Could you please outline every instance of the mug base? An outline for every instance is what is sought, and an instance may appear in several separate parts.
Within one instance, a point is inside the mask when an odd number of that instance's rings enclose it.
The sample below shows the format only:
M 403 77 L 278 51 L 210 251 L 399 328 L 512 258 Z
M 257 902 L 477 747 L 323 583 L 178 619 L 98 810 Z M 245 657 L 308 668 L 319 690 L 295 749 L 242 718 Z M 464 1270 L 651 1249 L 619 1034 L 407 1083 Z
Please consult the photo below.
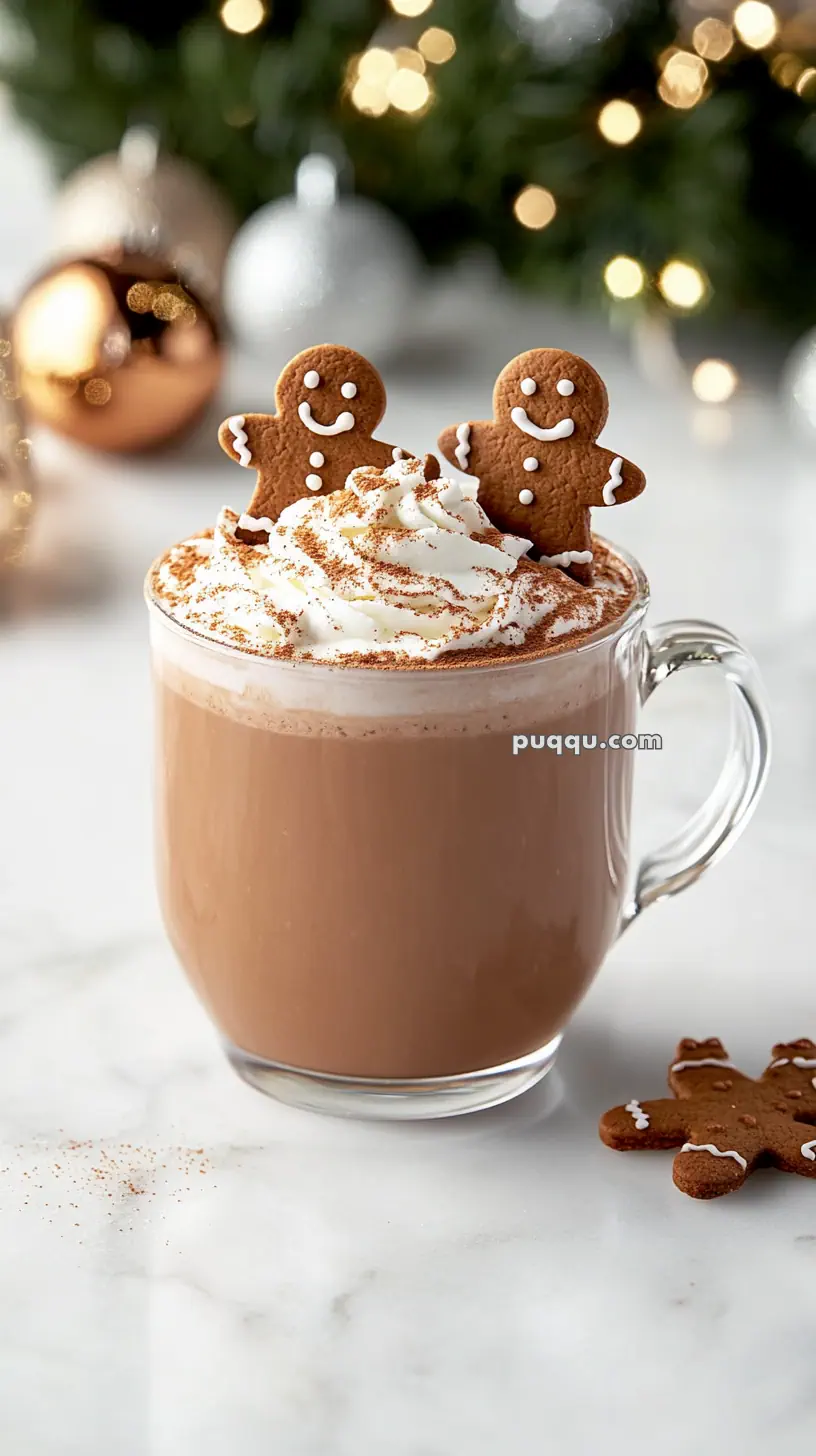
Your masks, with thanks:
M 244 1082 L 276 1100 L 303 1110 L 340 1117 L 387 1121 L 405 1121 L 448 1117 L 488 1109 L 517 1097 L 537 1084 L 552 1069 L 562 1038 L 560 1033 L 543 1047 L 519 1059 L 497 1067 L 450 1076 L 410 1079 L 364 1078 L 306 1070 L 267 1060 L 225 1042 L 226 1056 Z

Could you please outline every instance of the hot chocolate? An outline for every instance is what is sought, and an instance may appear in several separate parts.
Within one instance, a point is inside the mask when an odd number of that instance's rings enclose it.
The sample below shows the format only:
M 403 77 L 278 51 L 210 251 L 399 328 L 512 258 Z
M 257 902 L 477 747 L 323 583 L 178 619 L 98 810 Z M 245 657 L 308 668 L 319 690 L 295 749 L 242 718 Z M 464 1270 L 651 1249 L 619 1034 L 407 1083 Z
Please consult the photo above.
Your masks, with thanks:
M 426 481 L 416 461 L 399 461 L 385 472 L 354 471 L 346 490 L 290 505 L 259 546 L 237 540 L 238 517 L 224 511 L 216 529 L 167 552 L 150 575 L 158 698 L 160 883 L 166 921 L 181 961 L 228 1042 L 245 1055 L 309 1071 L 373 1079 L 451 1077 L 498 1066 L 534 1052 L 559 1035 L 616 933 L 626 883 L 631 754 L 596 749 L 574 757 L 541 750 L 513 756 L 513 735 L 579 734 L 601 743 L 633 729 L 638 692 L 634 641 L 645 601 L 632 570 L 611 548 L 595 541 L 595 583 L 589 588 L 526 556 L 527 543 L 496 531 L 480 509 L 473 482 Z

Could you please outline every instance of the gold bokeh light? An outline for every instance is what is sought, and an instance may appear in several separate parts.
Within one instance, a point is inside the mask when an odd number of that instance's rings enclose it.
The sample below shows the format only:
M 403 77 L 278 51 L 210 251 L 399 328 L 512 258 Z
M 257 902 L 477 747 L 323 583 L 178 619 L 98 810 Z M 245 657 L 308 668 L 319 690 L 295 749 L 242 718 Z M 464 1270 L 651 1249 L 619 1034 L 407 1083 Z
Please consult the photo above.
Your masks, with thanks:
M 536 184 L 532 184 L 523 188 L 516 197 L 513 206 L 514 215 L 521 225 L 531 230 L 540 230 L 548 226 L 556 215 L 557 208 L 554 196 L 548 189 Z
M 716 358 L 708 358 L 700 362 L 694 370 L 691 382 L 693 391 L 697 398 L 705 403 L 716 404 L 723 404 L 732 397 L 739 382 L 737 373 L 731 364 L 724 360 Z
M 355 108 L 363 114 L 375 117 L 380 117 L 388 111 L 390 103 L 383 87 L 359 79 L 354 85 L 350 93 L 351 101 Z
M 699 102 L 703 95 L 708 75 L 708 69 L 704 60 L 695 53 L 680 50 L 674 52 L 667 60 L 657 87 L 659 96 L 667 104 L 678 109 L 689 109 Z
M 392 9 L 400 16 L 410 18 L 418 17 L 431 8 L 434 0 L 389 0 Z
M 735 9 L 733 17 L 734 26 L 740 39 L 748 48 L 758 50 L 764 49 L 772 43 L 778 33 L 779 23 L 773 8 L 761 0 L 744 0 Z
M 704 299 L 707 289 L 706 281 L 702 272 L 694 265 L 675 258 L 665 265 L 658 278 L 658 287 L 665 300 L 674 307 L 688 310 L 696 307 Z
M 237 34 L 246 35 L 257 29 L 265 20 L 267 12 L 265 4 L 260 0 L 224 0 L 220 13 L 222 22 L 227 29 Z
M 417 48 L 429 63 L 440 65 L 450 61 L 456 53 L 456 42 L 454 37 L 449 31 L 439 27 L 430 27 L 419 37 Z
M 614 99 L 606 103 L 598 114 L 597 125 L 602 136 L 613 145 L 624 146 L 632 142 L 642 130 L 642 119 L 639 111 L 631 102 L 621 99 Z
M 426 62 L 424 57 L 419 51 L 409 47 L 397 47 L 393 54 L 397 69 L 405 69 L 424 74 L 426 70 Z
M 615 299 L 632 299 L 642 292 L 646 281 L 645 270 L 639 261 L 627 255 L 618 255 L 608 262 L 604 271 L 604 282 L 608 291 Z
M 384 86 L 396 71 L 397 64 L 392 52 L 379 47 L 372 47 L 360 55 L 357 66 L 357 75 L 359 80 L 370 86 Z
M 401 67 L 388 82 L 386 93 L 389 103 L 397 109 L 408 114 L 415 114 L 423 110 L 430 102 L 432 94 L 430 85 L 426 77 L 414 70 Z
M 708 17 L 701 20 L 695 27 L 692 34 L 692 43 L 697 54 L 707 61 L 718 62 L 726 58 L 734 46 L 734 32 L 731 26 L 717 17 Z

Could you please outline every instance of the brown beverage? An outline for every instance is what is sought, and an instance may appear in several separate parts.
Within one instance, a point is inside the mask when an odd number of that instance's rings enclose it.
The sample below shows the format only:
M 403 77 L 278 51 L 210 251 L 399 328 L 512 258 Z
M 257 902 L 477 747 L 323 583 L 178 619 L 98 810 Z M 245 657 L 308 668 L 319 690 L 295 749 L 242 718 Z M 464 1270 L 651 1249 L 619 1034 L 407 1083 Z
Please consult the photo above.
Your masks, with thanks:
M 158 704 L 160 884 L 166 922 L 182 963 L 236 1058 L 361 1080 L 457 1078 L 543 1054 L 560 1034 L 617 932 L 626 882 L 631 754 L 588 746 L 633 731 L 638 699 L 637 643 L 646 589 L 620 555 L 596 542 L 596 584 L 581 586 L 556 567 L 519 559 L 524 544 L 491 529 L 470 488 L 425 479 L 417 462 L 401 461 L 385 475 L 362 472 L 355 488 L 289 508 L 267 542 L 247 544 L 232 513 L 223 513 L 216 532 L 173 549 L 156 565 L 150 582 Z M 420 517 L 422 532 L 399 524 Z
M 637 708 L 636 676 L 605 640 L 576 654 L 502 667 L 421 674 L 311 668 L 327 709 L 283 707 L 255 663 L 238 691 L 209 680 L 206 648 L 175 642 L 160 628 L 157 658 L 160 785 L 158 843 L 163 910 L 177 953 L 217 1025 L 234 1046 L 263 1059 L 307 1069 L 368 1078 L 432 1078 L 493 1067 L 531 1053 L 560 1034 L 614 938 L 624 896 L 632 755 L 622 751 L 514 748 L 514 735 L 575 735 L 597 743 L 632 730 Z M 297 675 L 299 669 L 262 663 L 269 675 Z M 347 711 L 329 710 L 336 694 Z

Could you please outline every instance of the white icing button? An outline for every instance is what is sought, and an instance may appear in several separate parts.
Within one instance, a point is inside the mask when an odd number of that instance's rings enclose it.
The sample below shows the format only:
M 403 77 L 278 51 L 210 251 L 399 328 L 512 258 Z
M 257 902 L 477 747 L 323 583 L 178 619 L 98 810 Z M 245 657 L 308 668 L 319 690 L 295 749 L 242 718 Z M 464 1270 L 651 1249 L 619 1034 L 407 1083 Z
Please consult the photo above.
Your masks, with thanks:
M 309 370 L 304 377 L 304 385 L 308 388 L 316 388 L 320 383 L 320 376 L 318 372 L 314 370 Z
M 351 382 L 345 382 L 341 387 L 341 393 L 344 398 L 350 399 L 355 397 L 357 393 L 357 385 Z
M 532 490 L 528 489 L 522 489 L 519 494 L 519 502 L 523 505 L 529 505 L 533 503 L 534 499 L 534 494 Z
M 520 387 L 523 394 L 529 396 L 535 393 L 537 388 L 536 380 L 528 377 L 521 381 Z
M 315 451 L 310 454 L 309 461 L 310 464 L 315 467 L 320 467 L 324 465 L 325 461 L 324 455 L 319 451 Z
M 560 396 L 569 396 L 573 394 L 575 389 L 575 385 L 571 380 L 563 379 L 558 381 L 556 388 Z
M 310 474 L 306 476 L 305 483 L 308 489 L 314 491 L 321 489 L 322 485 L 322 480 L 320 476 L 316 474 Z
M 539 467 L 539 460 L 535 457 L 526 457 L 523 462 L 523 467 L 526 471 L 531 472 L 537 470 Z

